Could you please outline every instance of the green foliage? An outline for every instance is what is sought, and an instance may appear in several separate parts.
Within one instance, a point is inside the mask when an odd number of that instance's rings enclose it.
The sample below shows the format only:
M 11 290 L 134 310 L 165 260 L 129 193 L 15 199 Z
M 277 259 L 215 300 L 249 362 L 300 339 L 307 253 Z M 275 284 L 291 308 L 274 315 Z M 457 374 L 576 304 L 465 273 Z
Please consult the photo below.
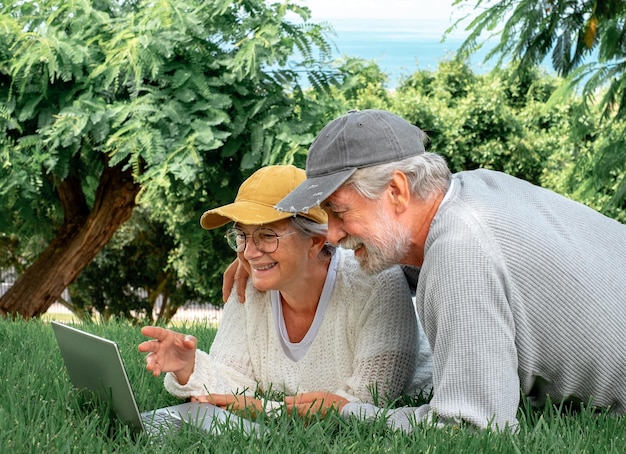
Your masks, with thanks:
M 626 224 L 626 210 L 622 201 L 626 196 L 626 171 L 621 160 L 621 153 L 625 145 L 624 141 L 626 124 L 622 121 L 613 121 L 610 127 L 600 121 L 600 115 L 581 106 L 571 110 L 572 131 L 565 141 L 565 145 L 561 147 L 546 161 L 543 180 L 544 185 L 562 194 L 586 204 L 621 222 Z
M 550 0 L 538 2 L 531 0 L 504 0 L 495 2 L 456 0 L 453 5 L 471 4 L 477 12 L 466 28 L 471 32 L 459 51 L 463 55 L 469 55 L 488 40 L 496 43 L 486 58 L 498 57 L 498 63 L 511 62 L 521 74 L 548 59 L 558 74 L 566 77 L 560 89 L 553 92 L 550 106 L 566 103 L 569 97 L 576 95 L 580 88 L 590 111 L 600 111 L 604 121 L 597 124 L 599 140 L 588 150 L 591 154 L 577 160 L 570 170 L 569 186 L 576 185 L 579 189 L 574 192 L 578 198 L 610 215 L 621 217 L 626 206 L 626 150 L 623 145 L 626 140 L 626 130 L 623 125 L 626 115 L 626 37 L 624 25 L 626 18 L 626 2 L 615 0 Z M 583 141 L 588 133 L 583 123 L 580 130 L 572 129 L 573 146 L 577 147 L 576 142 Z M 563 192 L 571 192 L 567 185 L 560 188 Z
M 334 84 L 329 86 L 327 90 L 308 90 L 305 94 L 309 102 L 309 109 L 313 122 L 309 128 L 310 134 L 310 141 L 305 144 L 307 148 L 317 134 L 327 123 L 353 109 L 366 109 L 370 108 L 389 109 L 390 101 L 392 95 L 386 87 L 388 76 L 382 72 L 380 68 L 375 62 L 353 57 L 345 57 L 335 62 L 334 71 Z M 306 151 L 303 147 L 300 152 L 294 155 L 294 164 L 305 168 Z
M 305 166 L 306 150 L 319 130 L 329 121 L 351 109 L 378 108 L 392 110 L 423 128 L 431 138 L 431 149 L 446 156 L 454 171 L 485 167 L 504 171 L 558 191 L 623 221 L 626 196 L 624 124 L 619 118 L 619 84 L 598 93 L 603 104 L 581 104 L 576 91 L 536 68 L 529 57 L 482 76 L 473 73 L 462 57 L 440 63 L 437 72 L 419 71 L 404 78 L 396 91 L 386 89 L 387 77 L 375 62 L 349 57 L 330 63 L 329 24 L 308 24 L 309 10 L 288 2 L 269 4 L 261 0 L 203 2 L 199 0 L 112 1 L 75 0 L 61 4 L 54 0 L 3 2 L 0 10 L 0 265 L 23 271 L 51 241 L 62 223 L 73 221 L 59 199 L 58 186 L 70 182 L 89 209 L 95 209 L 96 192 L 103 169 L 116 163 L 130 170 L 141 189 L 138 200 L 142 210 L 118 233 L 71 290 L 78 310 L 99 309 L 107 316 L 129 315 L 132 309 L 147 318 L 158 295 L 167 300 L 170 314 L 185 300 L 220 303 L 222 270 L 234 258 L 223 242 L 223 229 L 206 232 L 198 226 L 203 211 L 232 201 L 241 182 L 261 165 L 287 163 Z M 496 1 L 493 11 L 478 16 L 466 49 L 477 43 L 479 28 L 496 33 L 501 26 L 510 27 L 506 39 L 523 32 L 513 25 L 530 21 L 518 13 L 507 23 L 505 13 L 518 4 L 542 15 L 536 1 Z M 616 21 L 622 9 L 604 8 L 596 37 L 602 59 L 617 54 L 621 37 Z M 545 30 L 530 29 L 536 58 L 547 44 Z M 620 65 L 611 63 L 591 81 L 600 83 L 612 74 L 619 81 Z M 548 1 L 550 22 L 569 13 L 557 2 Z M 575 15 L 559 33 L 564 44 L 575 30 Z M 600 119 L 606 105 L 613 106 L 614 121 L 608 124 Z M 572 9 L 589 3 L 573 2 Z M 523 45 L 522 39 L 507 44 Z
M 475 75 L 461 59 L 442 62 L 435 73 L 420 71 L 405 79 L 393 95 L 391 104 L 394 111 L 422 128 L 430 137 L 432 150 L 446 156 L 452 171 L 470 170 L 480 167 L 503 171 L 540 185 L 542 179 L 545 160 L 563 145 L 563 137 L 568 135 L 568 112 L 557 108 L 547 109 L 545 105 L 559 81 L 535 70 L 520 74 L 511 69 L 503 69 L 484 75 Z
M 164 323 L 169 321 L 179 307 L 189 302 L 209 302 L 213 301 L 195 289 L 196 287 L 186 283 L 190 279 L 180 280 L 178 271 L 169 264 L 169 257 L 176 249 L 173 237 L 165 232 L 164 225 L 150 219 L 145 209 L 139 208 L 134 213 L 132 218 L 116 232 L 113 238 L 94 260 L 83 271 L 75 283 L 69 287 L 70 301 L 64 302 L 78 316 L 86 320 L 91 319 L 96 310 L 104 320 L 112 317 L 130 319 L 140 322 L 150 322 Z M 202 245 L 200 249 L 218 251 L 207 245 Z M 211 295 L 214 301 L 220 301 L 219 295 Z
M 211 279 L 228 260 L 217 248 L 208 270 L 203 262 L 212 251 L 200 251 L 203 234 L 197 222 L 204 209 L 231 201 L 240 182 L 259 166 L 288 161 L 312 140 L 313 109 L 308 109 L 300 83 L 300 71 L 307 71 L 320 87 L 333 80 L 322 64 L 330 55 L 325 26 L 308 23 L 309 9 L 287 2 L 269 4 L 263 0 L 237 1 L 166 0 L 150 1 L 71 0 L 9 1 L 0 3 L 0 209 L 0 232 L 19 241 L 12 244 L 12 253 L 21 258 L 22 266 L 30 264 L 55 235 L 62 222 L 71 222 L 56 189 L 71 179 L 77 200 L 85 200 L 89 209 L 94 210 L 95 192 L 104 167 L 119 165 L 132 171 L 135 181 L 142 186 L 138 202 L 172 241 L 162 253 L 173 279 L 203 295 L 214 294 L 220 284 Z M 207 281 L 190 277 L 208 271 Z

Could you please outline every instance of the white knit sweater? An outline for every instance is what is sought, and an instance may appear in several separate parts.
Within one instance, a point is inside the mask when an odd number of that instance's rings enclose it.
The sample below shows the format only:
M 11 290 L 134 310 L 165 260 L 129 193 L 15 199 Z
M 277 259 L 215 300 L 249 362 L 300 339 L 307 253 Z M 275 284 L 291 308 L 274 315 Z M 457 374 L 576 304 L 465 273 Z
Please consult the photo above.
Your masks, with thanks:
M 282 348 L 272 314 L 269 292 L 259 293 L 249 284 L 246 290 L 246 301 L 243 305 L 237 300 L 235 290 L 225 306 L 218 332 L 209 353 L 197 350 L 195 369 L 188 383 L 182 387 L 172 373 L 167 374 L 165 380 L 166 389 L 175 396 L 184 397 L 213 393 L 244 392 L 250 396 L 256 389 L 283 392 L 289 395 L 306 392 L 327 391 L 338 394 L 351 401 L 372 402 L 371 386 L 377 385 L 379 397 L 395 398 L 403 391 L 413 393 L 423 388 L 430 389 L 432 369 L 430 348 L 416 316 L 409 288 L 400 267 L 395 267 L 373 277 L 362 272 L 352 252 L 337 248 L 338 260 L 336 283 L 320 329 L 306 355 L 296 363 L 288 358 Z
M 479 170 L 455 174 L 452 187 L 432 223 L 426 243 L 425 256 L 417 285 L 417 309 L 433 349 L 434 367 L 434 395 L 428 406 L 390 410 L 388 424 L 411 431 L 411 420 L 464 420 L 481 427 L 515 425 L 521 391 L 541 406 L 548 394 L 552 401 L 572 400 L 610 408 L 617 413 L 626 412 L 626 226 L 604 216 L 585 206 L 523 181 L 497 172 Z M 365 417 L 379 414 L 380 408 L 349 403 L 341 413 Z

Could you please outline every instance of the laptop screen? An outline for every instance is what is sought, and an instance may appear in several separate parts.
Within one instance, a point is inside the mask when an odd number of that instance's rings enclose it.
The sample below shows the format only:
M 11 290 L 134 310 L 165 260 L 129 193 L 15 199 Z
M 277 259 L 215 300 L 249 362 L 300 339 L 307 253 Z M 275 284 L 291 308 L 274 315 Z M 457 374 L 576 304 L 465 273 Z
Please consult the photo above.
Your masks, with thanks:
M 64 361 L 71 381 L 76 389 L 89 389 L 111 404 L 117 415 L 136 430 L 141 430 L 143 427 L 140 415 L 117 344 L 114 342 L 63 324 L 55 322 L 51 322 Z

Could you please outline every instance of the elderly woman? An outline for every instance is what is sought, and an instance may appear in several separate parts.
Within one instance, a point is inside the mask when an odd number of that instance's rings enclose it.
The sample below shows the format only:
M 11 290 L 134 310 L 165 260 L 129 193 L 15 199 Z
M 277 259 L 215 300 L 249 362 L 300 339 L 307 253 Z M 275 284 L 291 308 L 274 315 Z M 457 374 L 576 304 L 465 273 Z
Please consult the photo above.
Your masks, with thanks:
M 144 327 L 142 333 L 155 339 L 139 344 L 139 351 L 147 352 L 147 369 L 157 376 L 166 371 L 165 386 L 172 395 L 237 408 L 252 406 L 258 410 L 279 406 L 278 402 L 256 400 L 253 396 L 276 392 L 289 396 L 315 392 L 320 396 L 319 410 L 343 402 L 372 402 L 375 394 L 384 401 L 395 399 L 404 392 L 412 394 L 430 389 L 432 366 L 430 348 L 417 320 L 408 285 L 400 268 L 395 267 L 374 275 L 366 275 L 360 268 L 351 251 L 332 247 L 327 242 L 326 214 L 318 208 L 296 215 L 275 210 L 273 206 L 306 178 L 305 172 L 292 166 L 269 166 L 259 170 L 241 185 L 234 203 L 207 211 L 201 218 L 202 228 L 211 229 L 235 222 L 226 232 L 226 239 L 251 277 L 246 288 L 246 304 L 240 304 L 234 291 L 224 306 L 222 320 L 209 353 L 199 350 L 194 337 L 158 327 Z M 323 402 L 326 392 L 334 397 Z

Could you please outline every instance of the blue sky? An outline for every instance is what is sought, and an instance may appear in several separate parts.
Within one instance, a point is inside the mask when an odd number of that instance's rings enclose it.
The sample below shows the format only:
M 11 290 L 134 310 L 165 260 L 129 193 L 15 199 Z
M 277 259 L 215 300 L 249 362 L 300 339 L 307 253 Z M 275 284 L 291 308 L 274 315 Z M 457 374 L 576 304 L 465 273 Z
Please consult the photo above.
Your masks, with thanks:
M 435 19 L 448 19 L 452 10 L 451 5 L 453 0 L 327 0 L 300 0 L 300 3 L 307 5 L 312 11 L 314 18 L 325 19 L 348 18 L 406 19 L 430 20 Z
M 457 7 L 452 8 L 453 0 L 299 0 L 299 3 L 309 7 L 312 12 L 312 18 L 314 22 L 328 21 L 338 30 L 359 28 L 378 29 L 386 27 L 391 23 L 400 24 L 403 28 L 421 32 L 432 37 L 441 37 L 446 29 L 463 16 L 463 11 Z M 463 35 L 462 30 L 455 33 Z

